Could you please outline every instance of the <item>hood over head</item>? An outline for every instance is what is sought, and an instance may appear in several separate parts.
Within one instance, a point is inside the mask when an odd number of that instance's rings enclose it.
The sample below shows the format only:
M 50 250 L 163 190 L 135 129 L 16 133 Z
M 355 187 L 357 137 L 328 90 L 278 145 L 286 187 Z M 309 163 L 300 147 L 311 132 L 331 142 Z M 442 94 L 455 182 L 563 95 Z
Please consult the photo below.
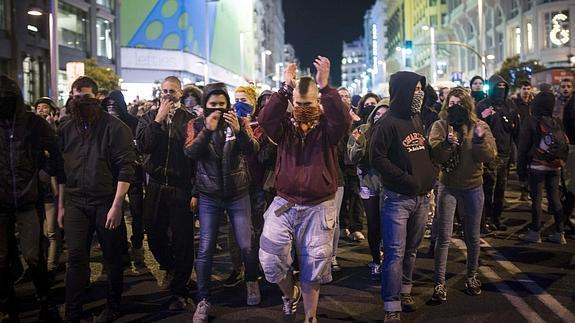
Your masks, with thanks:
M 228 93 L 227 88 L 225 84 L 220 82 L 216 82 L 218 83 L 211 83 L 206 85 L 203 90 L 202 105 L 203 108 L 206 109 L 207 102 L 210 96 L 215 95 L 224 95 L 226 99 L 227 103 L 227 108 L 228 110 L 232 108 L 229 94 Z
M 539 92 L 535 97 L 531 103 L 531 109 L 533 116 L 538 117 L 549 116 L 547 117 L 551 117 L 554 109 L 555 101 L 555 97 L 552 93 L 548 92 Z
M 496 99 L 497 95 L 497 84 L 501 82 L 505 83 L 505 89 L 504 93 L 505 99 L 508 95 L 509 89 L 509 85 L 501 75 L 495 74 L 494 75 L 490 77 L 488 81 L 489 87 L 488 96 L 492 99 Z
M 17 82 L 5 75 L 0 75 L 0 119 L 5 119 L 12 118 L 14 114 L 18 112 L 25 111 L 24 102 L 22 94 Z
M 478 79 L 480 79 L 484 84 L 484 80 L 481 76 L 477 75 L 473 77 L 472 77 L 469 84 L 470 84 L 470 88 L 474 87 L 473 86 L 474 81 Z
M 274 91 L 273 93 L 271 90 L 265 90 L 261 92 L 257 99 L 256 105 L 254 113 L 255 117 L 256 117 L 264 106 L 265 104 L 266 97 L 273 95 Z
M 368 117 L 367 119 L 367 123 L 369 124 L 373 124 L 375 116 L 380 107 L 385 106 L 386 106 L 389 108 L 390 101 L 389 97 L 388 97 L 381 99 L 375 106 L 375 107 Z
M 411 118 L 412 114 L 411 108 L 415 90 L 417 83 L 421 81 L 422 91 L 426 88 L 427 83 L 425 77 L 416 73 L 407 71 L 401 71 L 391 75 L 389 88 L 390 92 L 390 113 L 400 118 L 407 119 Z
M 439 99 L 439 97 L 437 93 L 433 87 L 429 84 L 425 87 L 425 97 L 424 106 L 429 107 L 433 106 Z
M 101 105 L 104 111 L 108 113 L 117 117 L 124 122 L 127 123 L 128 115 L 128 111 L 126 103 L 122 92 L 118 90 L 113 90 L 115 91 L 110 92 L 108 96 L 103 100 Z

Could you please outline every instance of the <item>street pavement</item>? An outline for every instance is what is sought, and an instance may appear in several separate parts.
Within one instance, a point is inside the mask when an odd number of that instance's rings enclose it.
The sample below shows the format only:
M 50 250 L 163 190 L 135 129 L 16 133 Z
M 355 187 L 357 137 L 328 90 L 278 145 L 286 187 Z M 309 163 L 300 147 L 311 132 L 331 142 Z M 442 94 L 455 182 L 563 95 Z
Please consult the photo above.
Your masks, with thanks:
M 447 301 L 441 304 L 429 303 L 433 287 L 433 259 L 426 256 L 429 240 L 425 239 L 420 247 L 414 275 L 415 282 L 412 293 L 419 309 L 412 313 L 402 313 L 403 322 L 575 322 L 575 236 L 567 235 L 568 244 L 563 246 L 544 241 L 540 244 L 528 244 L 520 241 L 517 236 L 524 232 L 530 221 L 530 203 L 518 201 L 517 182 L 511 181 L 504 215 L 508 230 L 482 239 L 480 277 L 483 284 L 483 293 L 478 296 L 469 296 L 464 293 L 465 266 L 465 243 L 454 235 L 449 254 L 446 282 L 448 293 Z M 341 240 L 338 258 L 343 269 L 338 273 L 334 273 L 334 282 L 322 286 L 318 314 L 318 322 L 370 322 L 383 320 L 384 313 L 380 293 L 380 283 L 371 281 L 367 265 L 370 259 L 367 241 L 355 242 Z M 225 248 L 215 256 L 214 265 L 211 322 L 281 322 L 281 295 L 277 287 L 261 280 L 262 303 L 258 306 L 249 307 L 245 305 L 245 283 L 233 288 L 224 288 L 221 283 L 232 269 L 227 252 L 225 234 L 220 234 L 219 244 Z M 127 269 L 125 273 L 125 288 L 122 311 L 123 315 L 118 322 L 191 322 L 192 312 L 171 312 L 167 310 L 169 295 L 166 290 L 158 287 L 157 281 L 161 273 L 148 250 L 146 256 L 147 269 L 141 270 Z M 103 309 L 106 290 L 105 275 L 101 275 L 100 253 L 96 250 L 92 256 L 92 286 L 88 294 L 85 319 L 88 323 Z M 17 293 L 22 299 L 22 321 L 34 321 L 37 315 L 31 283 L 24 283 L 17 286 Z M 62 304 L 64 293 L 63 274 L 59 274 L 54 290 L 57 300 Z M 545 224 L 543 237 L 553 230 L 551 215 L 546 213 L 544 217 Z M 300 303 L 297 316 L 298 323 L 304 320 L 303 307 Z

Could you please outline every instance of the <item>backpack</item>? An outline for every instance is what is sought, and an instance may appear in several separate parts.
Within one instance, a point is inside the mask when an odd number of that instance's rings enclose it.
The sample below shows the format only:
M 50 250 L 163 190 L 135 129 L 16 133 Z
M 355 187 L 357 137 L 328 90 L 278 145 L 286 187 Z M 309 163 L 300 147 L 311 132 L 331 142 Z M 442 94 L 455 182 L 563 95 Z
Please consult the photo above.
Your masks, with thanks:
M 533 163 L 553 168 L 560 168 L 565 165 L 569 149 L 568 142 L 568 138 L 561 126 L 560 121 L 556 118 L 544 116 L 539 119 L 537 128 L 541 138 L 534 148 L 533 157 Z

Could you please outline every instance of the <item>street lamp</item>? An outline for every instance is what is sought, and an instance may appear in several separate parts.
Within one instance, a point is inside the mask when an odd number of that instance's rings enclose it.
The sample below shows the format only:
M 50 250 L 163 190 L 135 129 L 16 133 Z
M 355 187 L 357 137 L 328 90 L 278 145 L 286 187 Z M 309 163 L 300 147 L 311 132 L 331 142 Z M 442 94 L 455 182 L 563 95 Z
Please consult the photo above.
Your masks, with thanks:
M 55 102 L 59 102 L 59 95 L 57 77 L 59 69 L 58 39 L 56 14 L 58 9 L 58 0 L 50 0 L 49 25 L 49 36 L 50 58 L 50 96 Z M 42 9 L 36 6 L 31 6 L 26 13 L 31 16 L 41 16 L 45 13 Z
M 262 83 L 265 84 L 266 82 L 266 56 L 270 56 L 272 53 L 271 51 L 264 48 L 264 49 L 261 54 L 262 66 Z
M 430 34 L 431 48 L 431 54 L 430 61 L 432 76 L 432 84 L 436 84 L 437 80 L 436 52 L 436 48 L 435 29 L 433 26 L 422 26 L 422 29 L 426 31 L 429 30 Z

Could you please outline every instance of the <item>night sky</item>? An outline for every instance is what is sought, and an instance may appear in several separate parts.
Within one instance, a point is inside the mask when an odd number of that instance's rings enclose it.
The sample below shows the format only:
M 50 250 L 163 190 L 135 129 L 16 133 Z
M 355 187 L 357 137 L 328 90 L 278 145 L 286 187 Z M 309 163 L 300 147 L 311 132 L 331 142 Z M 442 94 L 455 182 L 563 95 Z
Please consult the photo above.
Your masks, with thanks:
M 332 63 L 330 83 L 335 86 L 339 86 L 341 82 L 341 76 L 342 42 L 355 40 L 363 34 L 363 18 L 367 9 L 373 5 L 374 0 L 282 0 L 285 22 L 285 42 L 294 45 L 296 56 L 300 61 L 300 68 L 310 67 L 315 76 L 315 70 L 312 64 L 314 58 L 318 55 L 327 56 Z

